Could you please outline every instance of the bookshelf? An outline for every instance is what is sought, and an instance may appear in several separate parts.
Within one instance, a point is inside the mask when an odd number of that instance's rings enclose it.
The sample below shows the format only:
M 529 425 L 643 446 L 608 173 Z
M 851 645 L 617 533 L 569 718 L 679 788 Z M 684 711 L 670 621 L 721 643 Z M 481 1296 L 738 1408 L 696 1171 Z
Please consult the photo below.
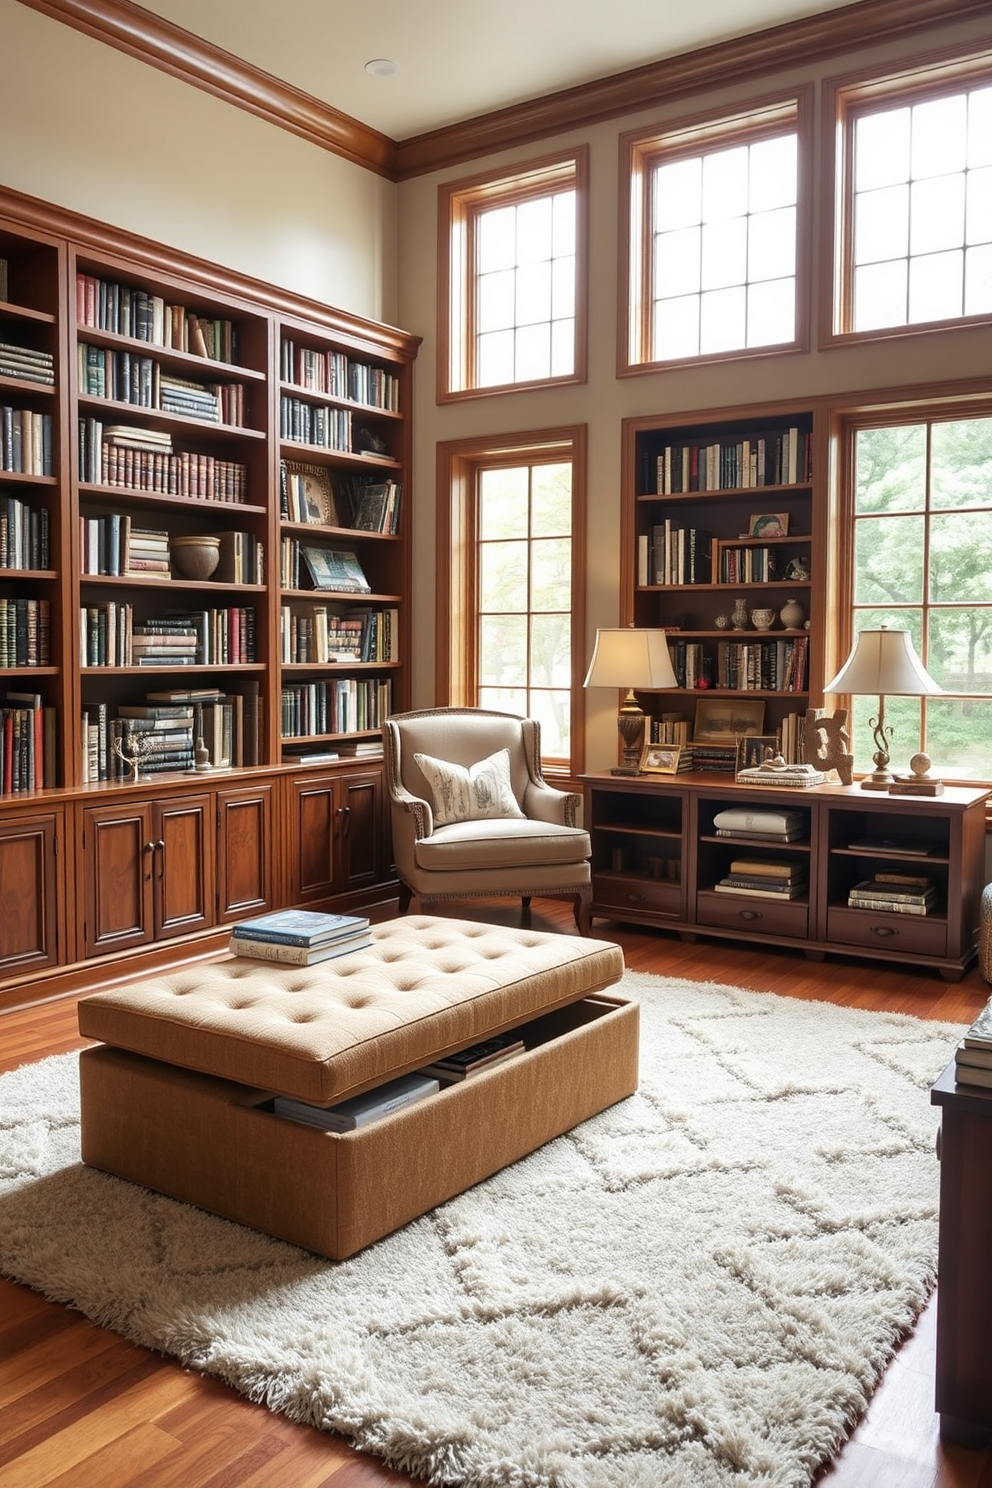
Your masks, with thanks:
M 380 727 L 386 712 L 410 706 L 410 394 L 417 339 L 0 187 L 0 869 L 7 897 L 0 925 L 0 1002 L 77 984 L 92 958 L 127 952 L 139 972 L 183 939 L 191 956 L 222 944 L 230 919 L 293 902 L 347 909 L 391 891 L 384 807 Z

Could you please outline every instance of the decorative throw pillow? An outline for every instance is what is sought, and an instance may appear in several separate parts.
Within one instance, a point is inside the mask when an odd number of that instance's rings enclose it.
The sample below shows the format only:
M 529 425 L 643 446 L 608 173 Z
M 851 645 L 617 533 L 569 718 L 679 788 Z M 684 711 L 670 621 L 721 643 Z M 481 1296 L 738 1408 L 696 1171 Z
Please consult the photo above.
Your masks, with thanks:
M 437 759 L 423 753 L 415 753 L 414 758 L 431 787 L 435 821 L 438 826 L 461 821 L 501 818 L 520 818 L 524 816 L 514 796 L 510 779 L 509 749 L 503 749 L 469 767 Z

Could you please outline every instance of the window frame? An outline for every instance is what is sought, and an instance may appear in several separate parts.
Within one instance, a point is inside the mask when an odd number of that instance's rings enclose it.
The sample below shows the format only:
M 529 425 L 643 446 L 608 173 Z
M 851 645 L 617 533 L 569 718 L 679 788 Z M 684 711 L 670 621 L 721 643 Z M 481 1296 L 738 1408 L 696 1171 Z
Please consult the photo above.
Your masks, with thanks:
M 905 61 L 895 72 L 891 66 L 823 80 L 822 94 L 822 135 L 825 143 L 822 182 L 821 220 L 824 224 L 821 253 L 830 270 L 820 276 L 819 349 L 910 336 L 923 336 L 944 331 L 987 327 L 992 321 L 992 312 L 860 330 L 853 329 L 854 291 L 853 237 L 854 233 L 854 132 L 856 121 L 863 116 L 963 92 L 983 79 L 992 86 L 992 51 L 985 47 L 975 51 Z
M 792 355 L 809 350 L 809 332 L 813 87 L 807 84 L 737 104 L 731 111 L 710 111 L 620 135 L 620 277 L 617 328 L 617 372 L 618 378 L 758 357 Z M 651 356 L 653 334 L 652 219 L 649 180 L 657 165 L 779 136 L 794 129 L 797 139 L 796 267 L 795 337 L 789 342 L 711 352 L 689 357 L 658 359 Z
M 552 386 L 580 384 L 587 380 L 588 303 L 588 276 L 589 146 L 584 146 L 438 186 L 438 342 L 436 403 L 440 404 Z M 566 186 L 575 191 L 575 332 L 573 372 L 563 375 L 476 387 L 474 224 L 483 211 L 548 196 Z
M 439 442 L 437 448 L 437 552 L 435 690 L 435 706 L 477 706 L 478 686 L 477 621 L 477 483 L 480 470 L 526 464 L 570 462 L 572 467 L 570 757 L 566 760 L 549 759 L 542 767 L 549 777 L 573 780 L 584 767 L 584 700 L 581 686 L 585 631 L 587 425 L 580 425 Z

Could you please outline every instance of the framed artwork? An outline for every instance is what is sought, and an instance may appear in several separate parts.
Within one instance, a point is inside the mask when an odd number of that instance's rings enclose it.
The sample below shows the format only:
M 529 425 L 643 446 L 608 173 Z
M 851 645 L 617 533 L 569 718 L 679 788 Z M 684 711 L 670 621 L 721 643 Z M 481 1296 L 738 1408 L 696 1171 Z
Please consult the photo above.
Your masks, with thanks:
M 286 472 L 289 501 L 289 519 L 304 523 L 331 526 L 340 525 L 329 469 L 321 466 L 304 464 L 287 464 Z
M 693 736 L 693 742 L 736 743 L 741 736 L 761 736 L 764 720 L 765 704 L 763 699 L 722 698 L 709 696 L 697 699 Z
M 746 735 L 740 738 L 738 744 L 737 769 L 750 769 L 759 767 L 766 758 L 773 757 L 779 752 L 777 735 L 759 735 Z
M 784 537 L 788 535 L 789 525 L 789 513 L 765 513 L 751 516 L 749 520 L 748 536 L 756 538 L 769 538 Z
M 675 774 L 678 770 L 680 754 L 680 748 L 664 745 L 649 744 L 643 748 L 638 770 L 642 773 Z

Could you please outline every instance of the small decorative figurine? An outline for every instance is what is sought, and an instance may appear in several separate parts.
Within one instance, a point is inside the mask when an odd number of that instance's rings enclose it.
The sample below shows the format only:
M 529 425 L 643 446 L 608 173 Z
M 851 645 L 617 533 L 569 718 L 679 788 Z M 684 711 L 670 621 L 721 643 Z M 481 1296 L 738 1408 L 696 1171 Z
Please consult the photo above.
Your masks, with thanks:
M 140 767 L 142 761 L 147 757 L 148 751 L 147 740 L 142 732 L 130 729 L 121 737 L 113 739 L 113 750 L 128 767 L 131 772 L 127 783 L 137 783 L 141 780 Z
M 848 713 L 846 709 L 838 710 L 831 715 L 825 715 L 814 709 L 808 709 L 806 715 L 806 752 L 808 760 L 822 770 L 836 769 L 842 786 L 852 785 L 854 758 L 850 750 L 850 738 L 847 726 Z

